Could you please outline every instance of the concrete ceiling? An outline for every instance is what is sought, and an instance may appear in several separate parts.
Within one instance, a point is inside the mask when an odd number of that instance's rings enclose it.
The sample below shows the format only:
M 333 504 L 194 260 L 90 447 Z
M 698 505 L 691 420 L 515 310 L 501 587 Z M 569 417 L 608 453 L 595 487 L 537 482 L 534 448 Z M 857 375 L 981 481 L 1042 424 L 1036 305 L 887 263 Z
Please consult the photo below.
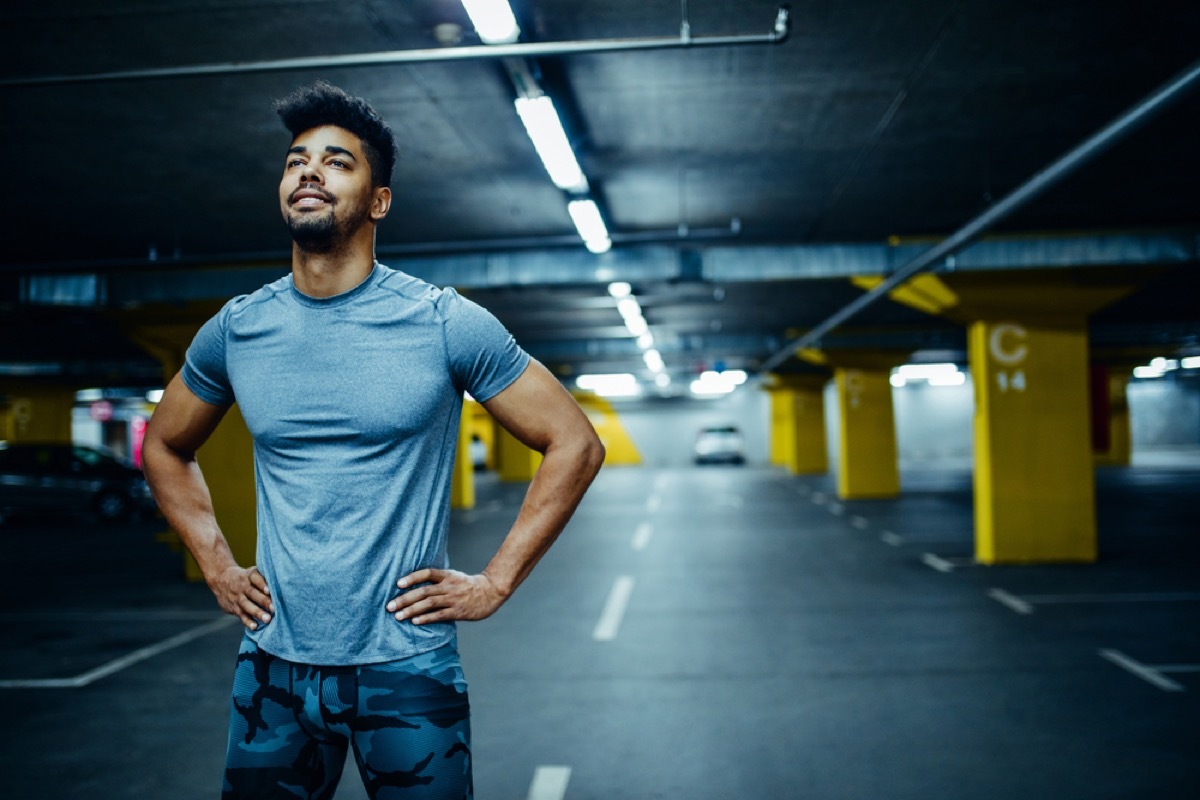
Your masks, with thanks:
M 440 47 L 434 28 L 446 23 L 462 26 L 461 46 L 478 44 L 457 0 L 47 0 L 6 10 L 0 65 L 0 141 L 9 155 L 5 177 L 12 196 L 0 227 L 0 363 L 91 361 L 98 347 L 78 348 L 78 335 L 99 313 L 242 292 L 284 270 L 288 241 L 274 198 L 286 135 L 270 101 L 319 76 L 369 98 L 392 123 L 401 143 L 393 209 L 378 233 L 382 261 L 442 283 L 454 283 L 494 311 L 526 347 L 561 373 L 645 369 L 603 286 L 612 279 L 631 281 L 674 377 L 716 364 L 750 368 L 861 294 L 846 278 L 888 269 L 977 216 L 1048 164 L 1200 58 L 1200 4 L 1176 2 L 853 0 L 793 3 L 791 35 L 782 43 L 528 58 L 522 61 L 557 104 L 614 236 L 614 250 L 600 258 L 583 251 L 566 212 L 565 196 L 549 182 L 513 110 L 514 86 L 499 59 L 242 74 L 35 84 L 33 78 Z M 1061 268 L 1122 265 L 1145 270 L 1141 291 L 1093 318 L 1093 337 L 1113 348 L 1190 352 L 1200 347 L 1200 282 L 1197 278 L 1200 93 L 1193 90 L 993 230 L 1019 254 L 992 264 L 1020 282 L 1020 267 L 1036 267 L 1047 242 L 1077 242 L 1079 258 L 1059 258 Z M 770 33 L 777 13 L 773 1 L 717 0 L 512 0 L 527 43 L 678 36 L 685 7 L 692 37 Z M 961 349 L 962 331 L 956 325 L 884 300 L 840 330 L 863 347 L 889 343 L 910 351 Z M 832 246 L 856 253 L 849 266 L 813 266 Z M 147 379 L 131 366 L 125 380 Z

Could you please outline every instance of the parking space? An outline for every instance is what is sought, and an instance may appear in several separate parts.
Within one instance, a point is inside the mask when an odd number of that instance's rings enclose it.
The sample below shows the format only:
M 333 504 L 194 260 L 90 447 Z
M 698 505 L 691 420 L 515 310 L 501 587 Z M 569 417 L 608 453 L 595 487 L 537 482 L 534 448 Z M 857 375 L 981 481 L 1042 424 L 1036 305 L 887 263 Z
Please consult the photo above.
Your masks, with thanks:
M 1184 468 L 1152 475 L 1140 468 L 1099 473 L 1101 562 L 1086 566 L 977 567 L 970 561 L 970 480 L 959 471 L 927 472 L 898 500 L 840 503 L 828 478 L 793 478 L 771 468 L 724 467 L 605 470 L 558 545 L 496 618 L 461 628 L 460 642 L 472 694 L 477 797 L 487 798 L 691 797 L 838 798 L 1191 798 L 1197 780 L 1200 638 L 1194 623 L 1200 604 L 1200 554 L 1190 489 L 1200 472 Z M 83 685 L 0 688 L 10 714 L 2 751 L 8 797 L 214 797 L 223 756 L 228 685 L 239 632 L 217 615 L 205 588 L 180 581 L 178 555 L 155 537 L 162 527 L 151 522 L 105 532 L 84 524 L 5 527 L 0 545 L 11 576 L 2 594 L 0 680 L 68 679 L 120 664 Z M 524 489 L 484 477 L 474 510 L 454 513 L 451 555 L 459 569 L 481 568 L 503 536 Z M 364 798 L 351 767 L 337 798 Z M 997 599 L 996 589 L 1029 606 L 1026 614 Z

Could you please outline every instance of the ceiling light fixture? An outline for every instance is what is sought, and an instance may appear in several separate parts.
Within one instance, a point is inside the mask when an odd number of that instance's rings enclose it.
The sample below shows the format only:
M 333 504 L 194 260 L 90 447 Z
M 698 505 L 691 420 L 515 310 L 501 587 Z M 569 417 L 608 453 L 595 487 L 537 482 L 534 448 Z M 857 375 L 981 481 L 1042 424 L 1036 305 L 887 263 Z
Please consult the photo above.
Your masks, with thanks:
M 509 44 L 517 41 L 520 30 L 507 0 L 462 0 L 462 4 L 468 15 L 481 41 L 487 44 Z
M 568 212 L 588 250 L 597 254 L 607 252 L 611 247 L 612 243 L 606 227 L 594 201 L 590 199 L 571 200 L 567 206 Z
M 591 391 L 601 397 L 631 397 L 640 394 L 640 386 L 635 376 L 630 373 L 616 373 L 614 374 L 587 374 L 579 375 L 576 379 L 576 384 L 579 388 Z
M 582 194 L 589 187 L 573 152 L 550 96 L 542 95 L 536 97 L 519 97 L 514 102 L 516 110 L 535 148 L 554 184 L 565 191 Z

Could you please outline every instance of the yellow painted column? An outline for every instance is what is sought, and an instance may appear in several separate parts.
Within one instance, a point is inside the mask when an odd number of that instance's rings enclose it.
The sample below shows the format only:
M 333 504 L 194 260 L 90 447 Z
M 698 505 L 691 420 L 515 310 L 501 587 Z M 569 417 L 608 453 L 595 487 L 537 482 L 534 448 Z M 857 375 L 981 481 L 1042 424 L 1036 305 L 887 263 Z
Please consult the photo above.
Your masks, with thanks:
M 497 449 L 499 459 L 499 476 L 501 480 L 509 482 L 526 482 L 532 479 L 542 459 L 542 454 L 527 447 L 501 426 L 496 425 Z
M 828 471 L 824 402 L 824 385 L 827 380 L 826 376 L 775 376 L 773 385 L 766 387 L 770 397 L 771 416 L 770 425 L 770 451 L 772 464 L 785 467 L 793 474 L 823 474 Z
M 0 385 L 0 394 L 7 395 L 7 403 L 0 430 L 0 440 L 55 443 L 70 443 L 72 439 L 72 415 L 75 399 L 76 388 L 51 385 L 23 384 Z
M 250 566 L 256 562 L 257 529 L 256 483 L 254 472 L 253 441 L 238 408 L 235 404 L 229 410 L 210 438 L 197 452 L 197 459 L 211 494 L 217 521 L 229 544 L 234 557 L 241 566 Z M 164 365 L 164 382 L 169 382 L 182 367 L 187 347 L 203 320 L 193 323 L 138 322 L 135 318 L 123 320 L 123 328 L 132 340 Z M 200 581 L 203 577 L 193 557 L 184 550 L 184 572 L 187 580 Z
M 968 328 L 969 358 L 976 394 L 974 426 L 975 466 L 974 472 L 976 559 L 985 564 L 1018 563 L 1092 562 L 1096 557 L 1096 537 L 1094 481 L 1088 409 L 1088 359 L 1086 321 L 1082 316 L 1074 322 L 1036 323 L 1008 319 L 976 321 Z
M 461 415 L 456 450 L 456 454 L 451 483 L 451 508 L 468 509 L 475 507 L 474 470 L 470 450 L 472 436 L 475 426 L 474 417 L 466 402 Z
M 837 478 L 838 496 L 843 499 L 887 498 L 899 496 L 900 485 L 890 369 L 862 369 L 838 367 L 835 371 L 839 416 L 839 458 Z
M 782 386 L 770 386 L 765 388 L 769 395 L 770 405 L 769 451 L 770 465 L 790 468 L 794 461 L 797 448 L 795 403 L 796 393 L 794 389 Z
M 1095 452 L 1095 464 L 1107 466 L 1126 466 L 1131 465 L 1132 445 L 1130 417 L 1126 394 L 1130 376 L 1128 370 L 1118 374 L 1110 372 L 1107 379 L 1108 405 L 1108 448 L 1103 452 Z

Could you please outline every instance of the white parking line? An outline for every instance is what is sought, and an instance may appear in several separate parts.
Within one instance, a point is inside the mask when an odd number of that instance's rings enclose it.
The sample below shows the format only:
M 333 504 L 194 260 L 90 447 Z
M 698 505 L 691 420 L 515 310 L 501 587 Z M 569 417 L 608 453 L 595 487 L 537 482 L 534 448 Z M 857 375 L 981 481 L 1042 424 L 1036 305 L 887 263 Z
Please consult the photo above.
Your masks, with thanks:
M 828 509 L 833 515 L 841 516 L 844 512 L 844 506 L 837 502 L 832 502 L 828 504 Z
M 810 498 L 813 503 L 818 505 L 822 505 L 827 501 L 827 497 L 824 493 L 820 492 L 813 492 Z
M 566 766 L 540 766 L 535 769 L 534 776 L 529 789 L 526 800 L 563 800 L 571 772 L 571 768 Z
M 656 492 L 649 496 L 646 502 L 646 509 L 650 512 L 657 512 L 661 505 L 661 496 Z
M 954 565 L 932 553 L 927 552 L 922 555 L 922 562 L 939 572 L 948 573 L 954 571 Z
M 1140 678 L 1165 691 L 1174 692 L 1180 692 L 1185 691 L 1185 687 L 1161 674 L 1161 669 L 1142 664 L 1119 651 L 1110 649 L 1103 649 L 1099 651 L 1100 656 Z
M 869 520 L 861 516 L 855 515 L 850 518 L 850 524 L 858 530 L 866 530 L 870 525 Z
M 142 648 L 94 669 L 71 678 L 57 679 L 30 679 L 0 680 L 0 688 L 81 688 L 133 665 L 180 646 L 220 629 L 239 622 L 237 618 L 230 616 L 223 617 L 195 627 L 152 645 Z
M 645 549 L 649 542 L 653 533 L 653 525 L 649 522 L 642 522 L 636 529 L 631 544 L 632 549 L 636 551 L 640 551 Z
M 882 532 L 880 537 L 882 541 L 890 546 L 897 547 L 903 543 L 903 538 L 897 534 L 891 531 L 886 530 Z
M 598 622 L 593 632 L 593 639 L 597 641 L 610 641 L 615 639 L 619 629 L 631 594 L 635 584 L 635 579 L 630 576 L 619 576 L 614 583 Z
M 988 591 L 988 596 L 996 600 L 1015 612 L 1021 614 L 1028 615 L 1033 613 L 1033 607 L 1027 602 L 999 588 L 993 588 Z

